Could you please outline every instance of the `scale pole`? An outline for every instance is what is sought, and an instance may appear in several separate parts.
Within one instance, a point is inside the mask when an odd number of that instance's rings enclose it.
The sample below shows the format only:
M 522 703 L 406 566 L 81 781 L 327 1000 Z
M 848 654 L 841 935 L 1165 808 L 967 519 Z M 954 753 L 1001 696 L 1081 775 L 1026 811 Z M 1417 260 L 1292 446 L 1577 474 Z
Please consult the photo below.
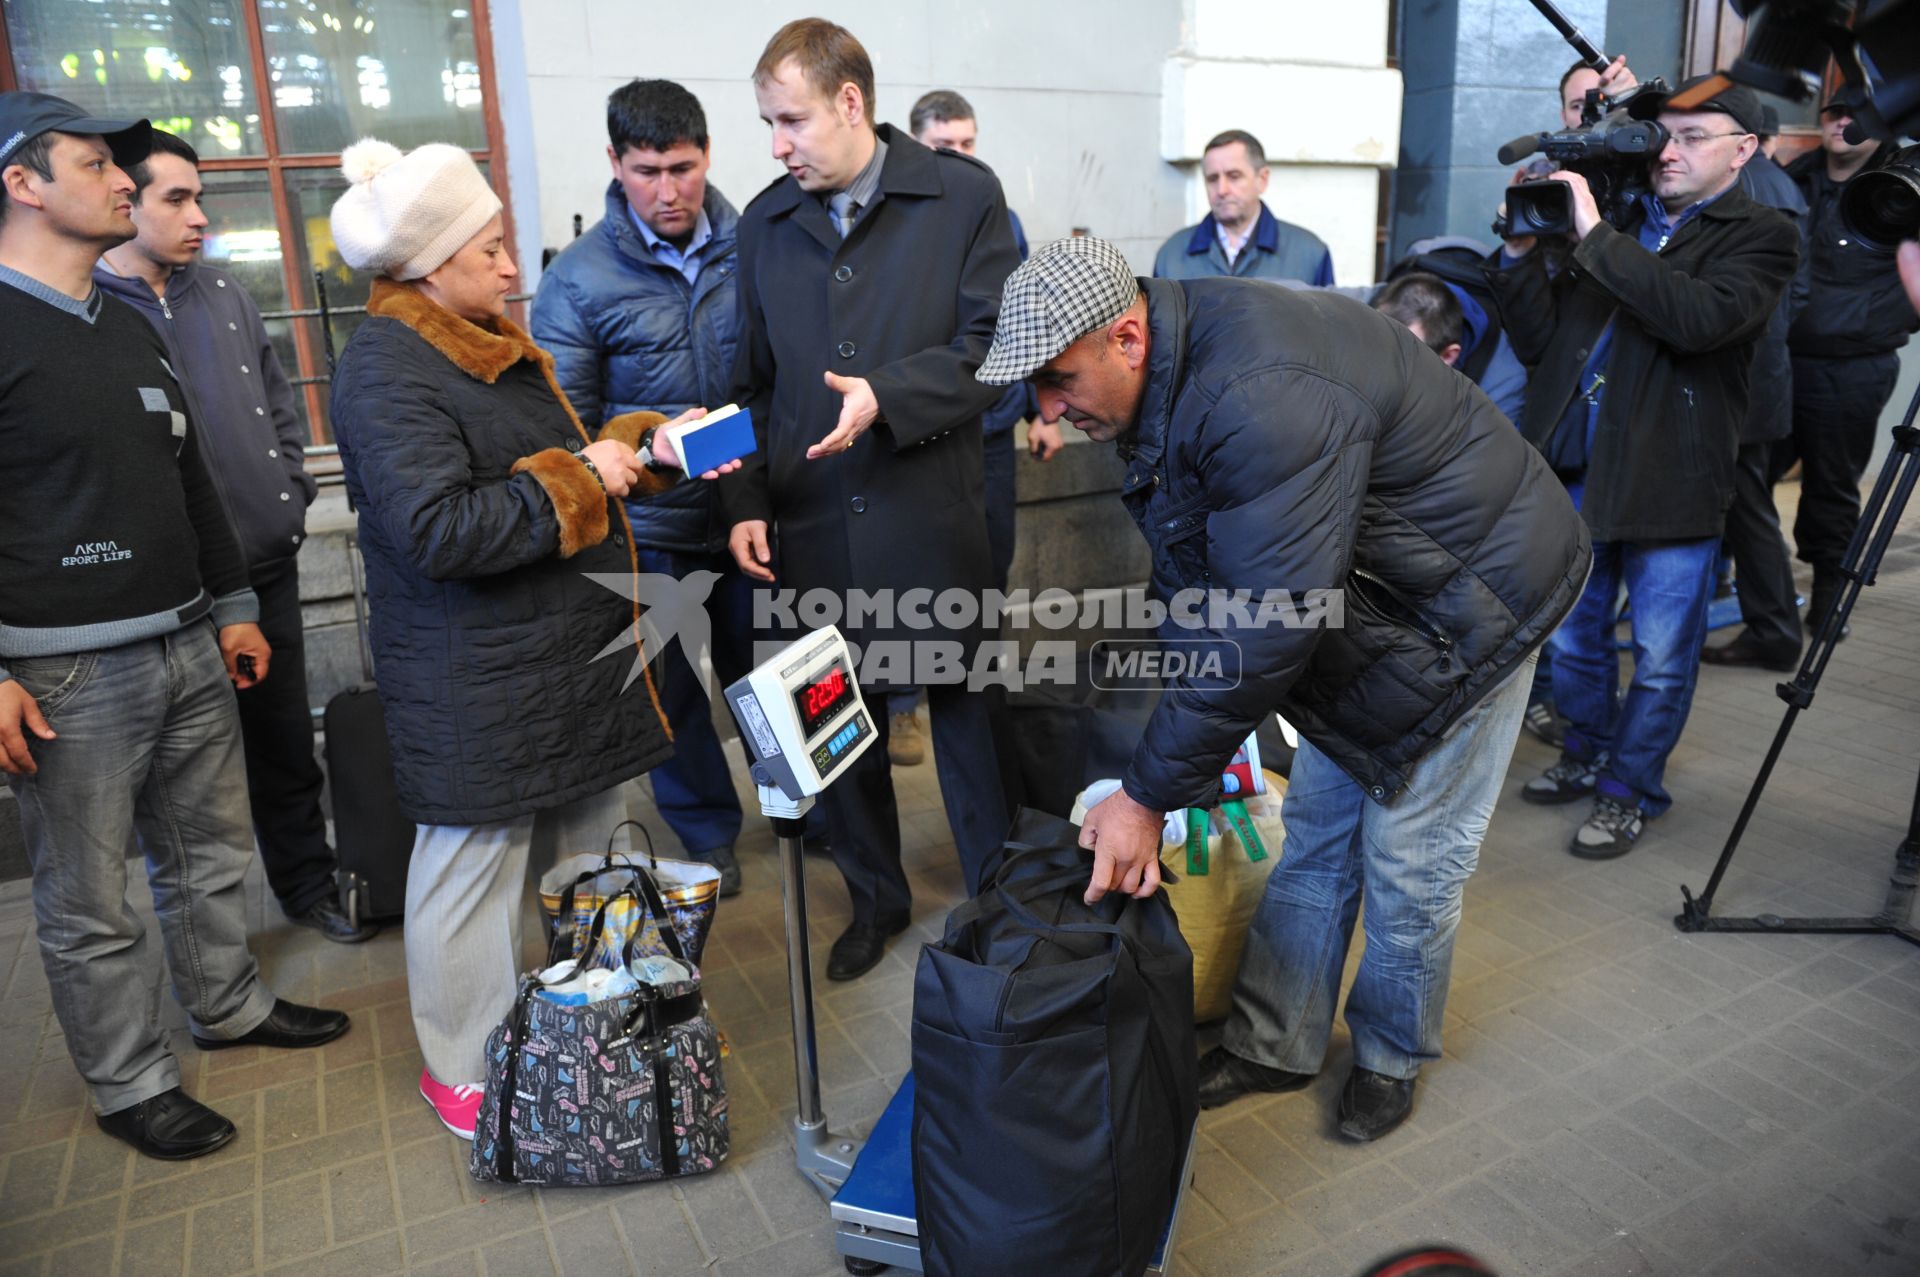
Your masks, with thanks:
M 810 935 L 805 894 L 802 819 L 774 819 L 781 863 L 784 928 L 787 945 L 790 1003 L 794 1044 L 797 1110 L 796 1124 L 809 1131 L 823 1127 L 809 942 Z

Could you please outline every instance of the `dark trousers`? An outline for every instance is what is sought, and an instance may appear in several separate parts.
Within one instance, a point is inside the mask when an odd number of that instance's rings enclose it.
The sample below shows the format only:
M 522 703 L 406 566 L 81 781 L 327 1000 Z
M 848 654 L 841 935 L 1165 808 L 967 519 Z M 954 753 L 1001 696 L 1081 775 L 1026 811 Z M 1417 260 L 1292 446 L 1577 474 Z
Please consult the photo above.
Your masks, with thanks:
M 998 686 L 971 693 L 963 684 L 939 684 L 926 687 L 935 768 L 969 896 L 978 892 L 982 871 L 1002 846 L 1011 820 L 996 749 L 1004 699 Z M 819 797 L 826 814 L 833 856 L 848 886 L 854 920 L 871 923 L 905 918 L 911 906 L 911 891 L 902 865 L 899 812 L 887 752 L 888 723 L 885 713 L 874 713 L 879 738 Z M 878 706 L 885 693 L 866 693 L 869 706 Z
M 1854 358 L 1793 358 L 1793 434 L 1774 451 L 1774 475 L 1783 474 L 1797 456 L 1802 465 L 1802 492 L 1793 531 L 1799 558 L 1813 566 L 1818 577 L 1838 570 L 1861 514 L 1859 482 L 1872 457 L 1879 420 L 1900 373 L 1898 355 L 1892 352 Z
M 291 916 L 302 914 L 335 891 L 336 856 L 326 840 L 325 820 L 319 803 L 324 778 L 315 758 L 313 721 L 308 699 L 297 562 L 251 581 L 261 607 L 260 627 L 272 651 L 267 678 L 237 694 L 252 820 L 267 878 L 284 911 Z
M 1015 432 L 1010 430 L 984 438 L 984 484 L 988 539 L 995 586 L 1002 591 L 1006 590 L 1015 546 L 1015 512 L 1016 498 L 1014 476 L 1016 461 Z M 903 688 L 886 695 L 889 715 L 912 714 L 917 709 L 921 688 Z
M 1773 497 L 1770 469 L 1773 442 L 1741 444 L 1736 458 L 1734 499 L 1726 517 L 1723 547 L 1734 559 L 1740 607 L 1749 637 L 1758 644 L 1774 649 L 1801 648 L 1801 632 L 1791 565 Z
M 742 813 L 728 761 L 712 719 L 712 703 L 703 689 L 682 640 L 657 657 L 651 667 L 657 695 L 674 737 L 674 754 L 647 774 L 662 817 L 689 853 L 703 853 L 734 845 L 742 826 Z M 752 667 L 751 585 L 727 556 L 692 554 L 643 546 L 638 548 L 640 571 L 682 579 L 695 570 L 708 569 L 721 574 L 706 601 L 716 697 Z
M 984 490 L 990 553 L 997 589 L 1006 590 L 1015 545 L 1015 481 L 1016 451 L 1015 432 L 1010 430 L 984 439 Z

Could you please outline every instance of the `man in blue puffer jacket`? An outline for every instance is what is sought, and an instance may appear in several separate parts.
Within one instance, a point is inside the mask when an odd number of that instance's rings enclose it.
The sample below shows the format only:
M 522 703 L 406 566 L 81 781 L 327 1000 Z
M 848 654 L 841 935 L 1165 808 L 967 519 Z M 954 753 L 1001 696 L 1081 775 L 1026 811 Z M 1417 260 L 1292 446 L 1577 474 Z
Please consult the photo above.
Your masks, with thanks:
M 555 375 L 589 430 L 622 413 L 651 409 L 672 416 L 692 406 L 718 407 L 726 401 L 736 341 L 736 209 L 708 184 L 709 136 L 701 104 L 684 86 L 665 80 L 634 80 L 609 96 L 607 114 L 612 181 L 606 193 L 606 216 L 549 263 L 530 314 L 533 339 L 555 357 Z M 690 855 L 721 870 L 723 895 L 739 891 L 740 873 L 733 849 L 743 818 L 707 701 L 686 655 L 667 653 L 656 673 L 657 692 L 674 734 L 675 755 L 650 773 L 658 807 Z M 702 569 L 720 574 L 707 600 L 715 677 L 724 685 L 751 667 L 751 606 L 748 585 L 725 551 L 725 534 L 711 485 L 684 483 L 628 506 L 642 571 L 681 579 Z

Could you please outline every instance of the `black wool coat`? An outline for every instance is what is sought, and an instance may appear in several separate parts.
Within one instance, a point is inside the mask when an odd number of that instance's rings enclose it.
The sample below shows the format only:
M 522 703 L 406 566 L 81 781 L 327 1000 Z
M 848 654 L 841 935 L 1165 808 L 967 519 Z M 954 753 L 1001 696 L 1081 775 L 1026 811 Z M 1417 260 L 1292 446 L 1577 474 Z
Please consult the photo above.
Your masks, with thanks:
M 331 413 L 366 566 L 375 672 L 386 717 L 401 808 L 419 824 L 470 825 L 500 822 L 596 794 L 665 760 L 673 749 L 649 679 L 626 684 L 635 654 L 632 646 L 600 656 L 635 620 L 634 592 L 616 593 L 584 574 L 627 580 L 637 571 L 631 534 L 619 502 L 610 500 L 577 457 L 589 439 L 554 380 L 552 360 L 507 319 L 490 332 L 449 313 L 404 285 L 376 280 L 366 319 L 343 350 L 332 385 Z M 602 433 L 620 436 L 632 418 L 615 418 Z
M 993 581 L 985 527 L 981 416 L 1003 391 L 974 380 L 995 329 L 1003 282 L 1019 262 L 999 181 L 984 164 L 953 152 L 929 150 L 889 124 L 878 129 L 887 144 L 878 197 L 843 241 L 820 200 L 784 176 L 759 194 L 741 215 L 738 236 L 741 330 L 732 398 L 752 410 L 760 447 L 741 471 L 720 481 L 728 521 L 767 520 L 774 530 L 778 588 L 890 591 L 962 589 L 979 596 Z M 880 418 L 847 452 L 810 462 L 805 451 L 834 430 L 843 400 L 823 382 L 826 371 L 869 379 L 880 405 Z M 859 644 L 878 639 L 979 639 L 980 627 L 894 630 L 842 623 L 842 631 Z
M 1516 352 L 1531 373 L 1521 432 L 1534 446 L 1546 449 L 1575 395 L 1592 346 L 1610 320 L 1615 324 L 1605 386 L 1589 457 L 1581 510 L 1596 541 L 1648 541 L 1718 537 L 1732 496 L 1734 464 L 1749 402 L 1749 378 L 1756 345 L 1794 276 L 1799 256 L 1799 232 L 1788 215 L 1759 204 L 1736 186 L 1702 209 L 1656 254 L 1639 244 L 1637 230 L 1646 213 L 1638 208 L 1624 230 L 1603 222 L 1581 240 L 1558 275 L 1550 279 L 1537 249 L 1514 267 L 1487 271 Z
M 1404 789 L 1409 770 L 1458 719 L 1522 666 L 1577 600 L 1591 565 L 1590 541 L 1565 489 L 1479 387 L 1449 368 L 1402 326 L 1348 298 L 1232 278 L 1185 281 L 1144 280 L 1150 327 L 1148 375 L 1137 428 L 1120 449 L 1129 462 L 1121 494 L 1152 550 L 1154 592 L 1171 603 L 1183 591 L 1246 592 L 1255 605 L 1284 591 L 1304 605 L 1314 591 L 1341 590 L 1342 610 L 1308 625 L 1237 623 L 1225 613 L 1211 629 L 1164 625 L 1163 637 L 1218 648 L 1223 678 L 1178 680 L 1164 694 L 1122 779 L 1128 794 L 1154 810 L 1215 805 L 1222 770 L 1236 747 L 1268 716 L 1278 711 L 1380 803 Z

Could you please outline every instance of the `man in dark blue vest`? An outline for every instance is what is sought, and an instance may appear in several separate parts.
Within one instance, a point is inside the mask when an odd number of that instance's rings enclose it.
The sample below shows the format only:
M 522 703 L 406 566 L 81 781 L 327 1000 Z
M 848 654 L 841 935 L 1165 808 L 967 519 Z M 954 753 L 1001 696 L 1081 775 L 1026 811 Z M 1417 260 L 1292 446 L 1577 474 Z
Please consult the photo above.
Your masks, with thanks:
M 608 98 L 609 159 L 613 170 L 602 220 L 557 256 L 544 272 L 531 312 L 531 330 L 536 343 L 554 355 L 556 376 L 578 415 L 592 429 L 620 414 L 651 409 L 673 417 L 691 406 L 719 407 L 728 400 L 736 341 L 736 210 L 707 179 L 711 149 L 704 111 L 694 94 L 671 80 L 634 80 Z M 648 774 L 660 813 L 691 857 L 720 869 L 723 896 L 739 892 L 742 877 L 733 848 L 743 821 L 728 762 L 712 723 L 710 707 L 688 653 L 663 657 L 655 684 L 674 737 L 675 755 Z M 714 675 L 724 686 L 751 666 L 751 601 L 748 584 L 725 552 L 725 530 L 712 484 L 683 483 L 628 505 L 641 571 L 681 579 L 702 569 L 719 575 L 707 600 Z
M 1236 129 L 1221 133 L 1206 143 L 1202 166 L 1211 213 L 1199 223 L 1175 233 L 1157 252 L 1154 277 L 1182 280 L 1216 276 L 1290 280 L 1326 287 L 1335 283 L 1330 253 L 1325 243 L 1310 230 L 1277 219 L 1261 200 L 1271 180 L 1263 145 L 1250 133 Z

